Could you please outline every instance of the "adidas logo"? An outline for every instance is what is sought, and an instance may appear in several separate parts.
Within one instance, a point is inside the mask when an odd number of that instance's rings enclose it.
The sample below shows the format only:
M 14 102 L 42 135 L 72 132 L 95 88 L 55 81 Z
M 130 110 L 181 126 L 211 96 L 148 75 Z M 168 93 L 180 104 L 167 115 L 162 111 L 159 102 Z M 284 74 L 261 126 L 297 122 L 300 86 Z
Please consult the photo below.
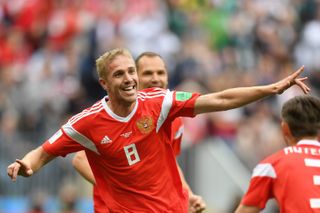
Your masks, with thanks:
M 101 140 L 100 144 L 105 144 L 110 143 L 113 141 L 107 136 L 103 136 L 105 137 Z

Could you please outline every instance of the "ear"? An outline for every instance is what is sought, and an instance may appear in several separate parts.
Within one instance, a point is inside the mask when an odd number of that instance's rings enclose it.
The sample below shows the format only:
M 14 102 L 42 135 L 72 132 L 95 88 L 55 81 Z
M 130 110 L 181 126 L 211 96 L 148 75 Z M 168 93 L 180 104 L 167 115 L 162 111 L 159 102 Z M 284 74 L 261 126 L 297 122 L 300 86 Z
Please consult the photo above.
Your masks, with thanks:
M 289 126 L 288 123 L 282 120 L 281 123 L 281 128 L 284 138 L 285 141 L 287 145 L 293 145 L 292 143 L 293 137 Z
M 104 79 L 100 77 L 99 79 L 99 83 L 104 90 L 107 91 L 107 83 Z

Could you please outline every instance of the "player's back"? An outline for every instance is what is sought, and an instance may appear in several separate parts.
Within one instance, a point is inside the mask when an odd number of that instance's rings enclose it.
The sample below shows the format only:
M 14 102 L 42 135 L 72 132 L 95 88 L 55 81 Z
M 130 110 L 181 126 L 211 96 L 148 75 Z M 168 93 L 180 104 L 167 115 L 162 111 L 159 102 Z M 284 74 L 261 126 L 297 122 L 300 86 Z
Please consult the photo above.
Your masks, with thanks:
M 287 147 L 270 158 L 274 158 L 273 166 L 276 177 L 274 178 L 273 191 L 274 196 L 278 202 L 281 212 L 320 212 L 320 143 L 315 141 L 307 140 L 301 140 L 297 146 L 293 146 Z

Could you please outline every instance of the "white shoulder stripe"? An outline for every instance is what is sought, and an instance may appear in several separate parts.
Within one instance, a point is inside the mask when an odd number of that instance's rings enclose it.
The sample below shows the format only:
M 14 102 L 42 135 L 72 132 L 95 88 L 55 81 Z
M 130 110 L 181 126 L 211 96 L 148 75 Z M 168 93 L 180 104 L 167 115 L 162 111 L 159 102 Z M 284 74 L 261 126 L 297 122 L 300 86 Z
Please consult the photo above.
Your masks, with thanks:
M 155 91 L 147 92 L 139 91 L 138 93 L 138 97 L 140 94 L 140 96 L 155 95 L 162 94 L 166 94 L 166 90 L 161 90 L 163 89 Z
M 72 124 L 76 123 L 77 121 L 92 114 L 94 114 L 101 111 L 102 109 L 103 111 L 103 106 L 101 105 L 100 107 L 94 110 L 86 112 L 82 114 L 82 113 L 77 116 L 70 119 L 69 122 Z
M 156 131 L 157 133 L 167 118 L 168 115 L 172 106 L 173 96 L 173 92 L 172 92 L 169 90 L 167 90 L 165 97 L 162 103 L 161 111 L 158 119 L 156 129 Z
M 165 94 L 160 94 L 151 96 L 150 95 L 144 96 L 139 96 L 138 94 L 138 99 L 139 99 L 143 100 L 152 98 L 161 97 L 165 96 Z
M 252 178 L 255 177 L 259 176 L 260 177 L 267 177 L 276 178 L 276 173 L 272 165 L 267 163 L 263 164 L 259 164 L 254 168 Z
M 62 128 L 67 135 L 75 141 L 87 148 L 96 153 L 100 155 L 100 154 L 97 149 L 94 143 L 89 139 L 85 136 L 80 133 L 73 128 L 70 123 L 68 123 L 64 125 L 63 124 Z
M 85 116 L 86 114 L 96 110 L 100 108 L 101 108 L 102 104 L 102 103 L 100 100 L 99 102 L 92 106 L 91 108 L 83 110 L 81 113 L 79 113 L 71 118 L 70 121 L 77 119 L 77 118 Z

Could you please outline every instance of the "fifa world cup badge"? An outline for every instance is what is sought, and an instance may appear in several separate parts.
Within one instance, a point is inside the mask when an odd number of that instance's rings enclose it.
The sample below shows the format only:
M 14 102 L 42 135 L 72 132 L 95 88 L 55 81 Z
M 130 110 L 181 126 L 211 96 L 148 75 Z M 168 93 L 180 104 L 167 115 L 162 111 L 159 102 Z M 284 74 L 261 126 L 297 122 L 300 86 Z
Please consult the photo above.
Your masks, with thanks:
M 138 120 L 136 124 L 138 128 L 141 133 L 146 134 L 150 133 L 154 128 L 154 123 L 151 116 L 144 116 L 142 117 Z

